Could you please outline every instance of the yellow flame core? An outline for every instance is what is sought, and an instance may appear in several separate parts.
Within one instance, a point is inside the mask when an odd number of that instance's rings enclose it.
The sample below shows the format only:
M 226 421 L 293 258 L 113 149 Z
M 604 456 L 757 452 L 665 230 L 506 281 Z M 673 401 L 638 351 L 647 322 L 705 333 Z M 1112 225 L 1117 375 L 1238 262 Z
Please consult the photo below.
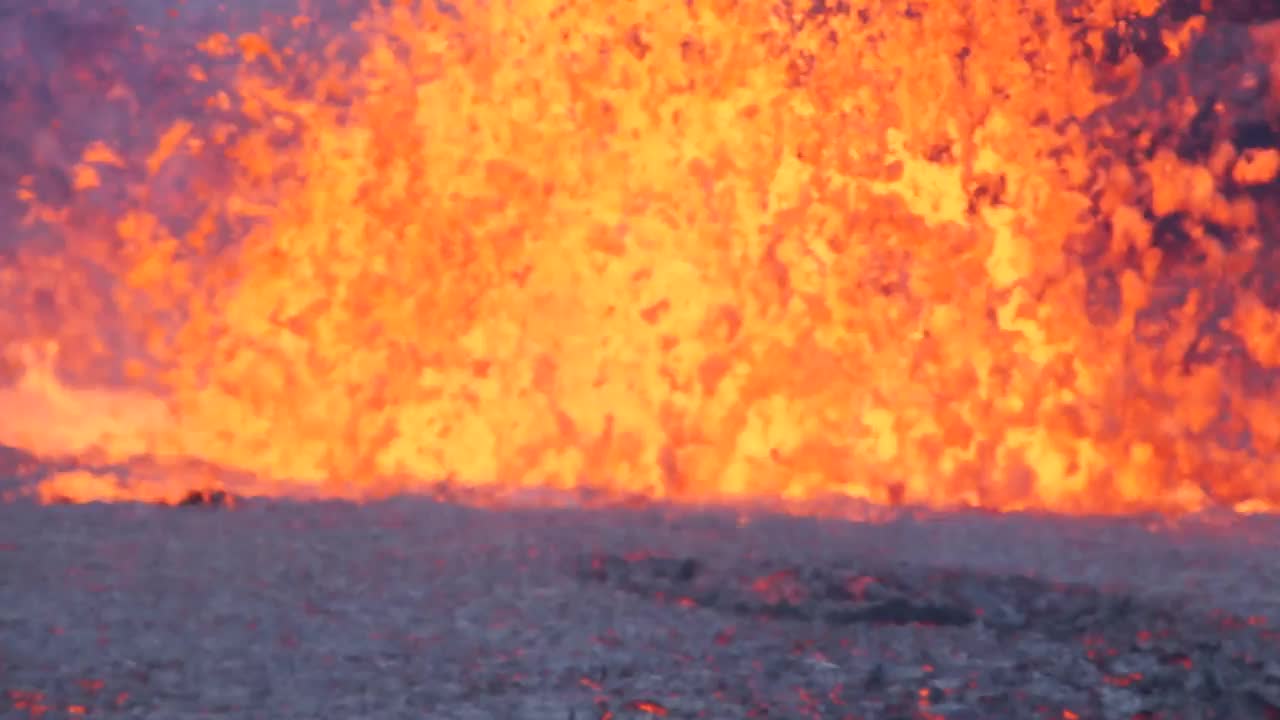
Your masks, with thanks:
M 144 161 L 153 175 L 217 152 L 236 161 L 235 178 L 186 237 L 174 238 L 145 201 L 115 224 L 129 251 L 120 275 L 133 292 L 182 313 L 179 333 L 152 332 L 168 416 L 139 429 L 120 452 L 134 453 L 141 433 L 150 453 L 202 458 L 239 471 L 311 485 L 325 494 L 364 498 L 413 488 L 445 476 L 472 486 L 586 488 L 678 500 L 765 498 L 804 503 L 841 495 L 881 502 L 1086 512 L 1197 510 L 1211 498 L 1270 506 L 1280 495 L 1271 478 L 1280 420 L 1266 400 L 1250 399 L 1222 366 L 1186 372 L 1180 364 L 1202 316 L 1191 293 L 1160 343 L 1144 342 L 1139 315 L 1152 299 L 1156 256 L 1122 175 L 1109 180 L 1113 253 L 1136 247 L 1155 259 L 1120 275 L 1121 301 L 1110 323 L 1091 322 L 1086 311 L 1088 276 L 1068 249 L 1086 220 L 1090 141 L 1061 123 L 1102 106 L 1076 27 L 1061 21 L 1052 1 L 873 2 L 865 12 L 791 13 L 786 3 L 525 1 L 466 4 L 456 13 L 399 4 L 362 25 L 368 49 L 352 72 L 335 63 L 299 94 L 250 69 L 221 103 L 252 123 L 249 132 L 176 126 Z M 1209 171 L 1160 154 L 1149 169 L 1160 207 L 1247 221 L 1251 210 L 1223 200 Z M 1280 357 L 1275 313 L 1245 300 L 1232 318 L 1263 365 Z M 217 216 L 250 220 L 234 254 L 195 265 L 179 249 L 208 245 Z M 1236 450 L 1205 437 L 1227 407 L 1253 432 L 1254 450 Z M 257 36 L 237 43 L 251 66 L 278 70 L 289 58 Z M 1276 158 L 1261 154 L 1233 165 L 1244 179 L 1275 177 Z M 1095 2 L 1089 22 L 1101 27 L 1144 3 Z M 91 164 L 117 156 L 95 145 L 79 173 L 86 188 L 99 184 Z M 211 54 L 235 51 L 225 37 L 204 44 Z

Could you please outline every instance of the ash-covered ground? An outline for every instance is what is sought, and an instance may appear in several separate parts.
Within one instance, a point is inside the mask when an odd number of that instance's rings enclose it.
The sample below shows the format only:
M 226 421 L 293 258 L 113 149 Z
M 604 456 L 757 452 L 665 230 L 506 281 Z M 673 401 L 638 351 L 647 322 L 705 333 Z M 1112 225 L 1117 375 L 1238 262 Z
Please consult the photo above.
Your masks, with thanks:
M 0 505 L 0 717 L 198 718 L 747 718 L 1280 718 L 1280 592 L 1280 521 L 1260 518 L 1202 518 L 1181 523 L 968 513 L 918 515 L 874 524 L 764 515 L 743 523 L 734 513 L 673 508 L 478 510 L 411 497 L 365 505 L 250 501 L 235 509 L 130 505 L 39 506 L 20 502 Z

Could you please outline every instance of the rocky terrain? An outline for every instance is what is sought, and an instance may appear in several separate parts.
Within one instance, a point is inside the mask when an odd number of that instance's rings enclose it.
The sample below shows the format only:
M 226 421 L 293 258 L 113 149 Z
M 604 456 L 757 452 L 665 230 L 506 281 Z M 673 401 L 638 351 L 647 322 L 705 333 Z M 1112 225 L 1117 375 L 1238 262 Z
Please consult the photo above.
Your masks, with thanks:
M 1280 716 L 1280 603 L 1279 524 L 1273 519 L 1200 517 L 1178 523 L 969 513 L 920 514 L 867 524 L 689 509 L 478 509 L 405 497 L 374 504 L 245 502 L 234 508 L 131 505 L 37 506 L 15 501 L 0 508 L 0 717 L 198 718 L 630 718 L 1270 718 Z

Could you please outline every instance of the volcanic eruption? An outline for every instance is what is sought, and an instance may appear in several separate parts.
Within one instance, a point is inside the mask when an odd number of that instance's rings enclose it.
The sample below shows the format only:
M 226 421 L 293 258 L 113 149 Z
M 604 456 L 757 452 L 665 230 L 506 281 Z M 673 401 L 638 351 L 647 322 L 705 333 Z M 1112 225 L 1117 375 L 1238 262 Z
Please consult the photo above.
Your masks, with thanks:
M 192 1 L 137 25 L 105 4 L 67 1 L 1 15 L 6 127 L 0 133 L 6 235 L 0 243 L 0 440 L 29 466 L 42 499 L 182 499 L 191 491 L 362 499 L 455 487 L 492 500 L 548 492 L 695 502 L 760 502 L 817 512 L 841 501 L 1079 513 L 1274 509 L 1280 421 L 1280 31 L 1269 3 L 1156 0 L 643 2 L 387 3 L 245 10 L 209 30 L 182 15 L 214 11 Z

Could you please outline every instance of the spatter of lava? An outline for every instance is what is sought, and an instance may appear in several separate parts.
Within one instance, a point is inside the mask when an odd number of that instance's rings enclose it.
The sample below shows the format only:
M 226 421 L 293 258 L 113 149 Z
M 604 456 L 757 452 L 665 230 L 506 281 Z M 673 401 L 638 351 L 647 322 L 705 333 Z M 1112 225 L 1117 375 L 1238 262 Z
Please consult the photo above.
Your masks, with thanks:
M 685 501 L 763 501 L 820 512 L 834 500 L 1083 512 L 1268 509 L 1280 501 L 1277 483 L 1280 237 L 1280 29 L 1261 5 L 1134 0 L 821 3 L 643 2 L 390 3 L 349 24 L 355 10 L 197 17 L 199 2 L 145 25 L 132 16 L 31 10 L 5 16 L 5 27 L 44 27 L 45 36 L 8 32 L 0 49 L 33 67 L 6 79 L 8 115 L 24 118 L 5 134 L 4 166 L 24 220 L 5 244 L 0 321 L 9 385 L 0 392 L 0 442 L 77 468 L 45 478 L 44 497 L 185 497 L 193 476 L 164 467 L 212 468 L 230 490 L 359 498 L 452 485 L 509 494 L 536 488 Z

